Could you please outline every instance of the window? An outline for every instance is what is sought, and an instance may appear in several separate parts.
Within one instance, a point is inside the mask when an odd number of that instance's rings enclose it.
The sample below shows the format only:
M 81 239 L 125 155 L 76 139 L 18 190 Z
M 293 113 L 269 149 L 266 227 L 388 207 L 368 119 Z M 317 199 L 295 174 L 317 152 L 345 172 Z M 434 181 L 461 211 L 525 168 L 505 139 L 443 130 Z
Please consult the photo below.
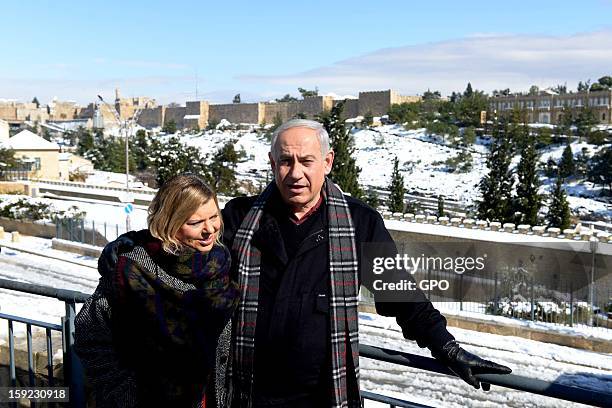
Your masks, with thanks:
M 34 170 L 41 170 L 41 158 L 37 157 L 35 158 L 34 159 Z

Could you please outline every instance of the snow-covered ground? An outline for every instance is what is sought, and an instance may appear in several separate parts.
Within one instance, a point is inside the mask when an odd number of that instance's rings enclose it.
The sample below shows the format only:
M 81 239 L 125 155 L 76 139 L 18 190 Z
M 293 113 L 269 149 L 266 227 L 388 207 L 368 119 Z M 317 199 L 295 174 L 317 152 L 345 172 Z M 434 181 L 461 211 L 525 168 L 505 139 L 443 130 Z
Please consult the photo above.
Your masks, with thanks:
M 470 351 L 482 357 L 510 366 L 514 374 L 612 393 L 612 355 L 581 350 L 514 337 L 481 333 L 450 327 L 450 332 Z M 518 407 L 570 407 L 576 404 L 493 386 L 491 392 L 476 391 L 461 381 L 447 376 L 362 358 L 361 362 L 362 370 L 362 389 L 439 407 L 490 407 L 495 406 Z M 8 239 L 0 240 L 0 246 L 9 245 L 70 261 L 77 262 L 81 265 L 29 254 L 3 247 L 0 256 L 0 277 L 90 293 L 95 289 L 98 279 L 96 259 L 50 249 L 50 240 L 23 236 L 21 243 L 10 243 Z M 394 319 L 368 314 L 360 314 L 360 343 L 383 347 L 426 356 L 430 355 L 428 350 L 419 348 L 414 342 L 404 340 Z M 0 289 L 0 312 L 58 324 L 65 312 L 63 303 L 31 295 Z M 19 344 L 25 334 L 23 325 L 16 324 L 15 329 Z M 6 324 L 0 324 L 0 342 L 6 342 Z M 366 406 L 373 407 L 382 405 L 369 402 Z

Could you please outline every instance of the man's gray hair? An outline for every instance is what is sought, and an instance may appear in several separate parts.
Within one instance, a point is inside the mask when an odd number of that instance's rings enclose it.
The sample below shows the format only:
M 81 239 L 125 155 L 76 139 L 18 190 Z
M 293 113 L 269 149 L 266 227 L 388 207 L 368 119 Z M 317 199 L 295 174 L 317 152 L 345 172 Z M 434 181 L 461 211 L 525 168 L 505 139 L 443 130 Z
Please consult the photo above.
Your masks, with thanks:
M 322 155 L 323 159 L 330 149 L 330 143 L 329 136 L 322 124 L 314 120 L 302 119 L 293 119 L 284 123 L 275 130 L 272 136 L 270 152 L 275 160 L 278 158 L 278 148 L 277 144 L 278 136 L 285 131 L 290 129 L 299 127 L 311 129 L 317 131 L 317 135 L 320 143 Z

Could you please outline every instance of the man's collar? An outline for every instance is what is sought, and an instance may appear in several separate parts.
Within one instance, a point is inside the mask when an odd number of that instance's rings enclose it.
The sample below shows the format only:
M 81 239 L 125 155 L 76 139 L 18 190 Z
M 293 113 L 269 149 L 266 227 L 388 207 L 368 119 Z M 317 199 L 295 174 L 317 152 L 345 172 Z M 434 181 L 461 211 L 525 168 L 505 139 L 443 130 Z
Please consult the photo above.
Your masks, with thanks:
M 318 202 L 307 212 L 299 219 L 290 211 L 288 211 L 288 215 L 290 220 L 296 225 L 299 225 L 306 221 L 307 219 L 319 209 L 323 201 L 323 194 L 320 194 L 320 196 Z

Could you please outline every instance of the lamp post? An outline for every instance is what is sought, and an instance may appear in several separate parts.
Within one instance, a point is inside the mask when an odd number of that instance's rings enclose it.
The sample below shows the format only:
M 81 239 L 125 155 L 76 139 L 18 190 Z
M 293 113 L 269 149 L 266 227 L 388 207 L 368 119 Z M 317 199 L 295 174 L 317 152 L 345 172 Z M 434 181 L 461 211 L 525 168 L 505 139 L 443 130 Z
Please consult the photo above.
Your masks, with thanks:
M 128 120 L 122 121 L 119 114 L 114 106 L 106 102 L 101 95 L 97 95 L 97 96 L 101 102 L 111 109 L 120 128 L 120 134 L 123 133 L 125 140 L 125 168 L 126 180 L 125 184 L 126 190 L 126 196 L 124 202 L 129 203 L 134 202 L 130 195 L 129 176 L 129 142 L 128 121 L 137 117 L 137 113 L 139 113 L 140 109 L 134 114 L 132 118 Z M 131 229 L 130 215 L 128 211 L 126 211 L 126 231 L 130 231 Z

